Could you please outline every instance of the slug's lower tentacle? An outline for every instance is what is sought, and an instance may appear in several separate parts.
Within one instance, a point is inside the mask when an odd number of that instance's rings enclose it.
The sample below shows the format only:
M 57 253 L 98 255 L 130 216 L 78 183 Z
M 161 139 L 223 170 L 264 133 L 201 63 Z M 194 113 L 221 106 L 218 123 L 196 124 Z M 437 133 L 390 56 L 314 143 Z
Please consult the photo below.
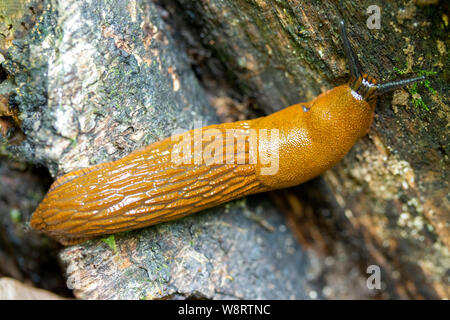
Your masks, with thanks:
M 375 93 L 378 96 L 382 95 L 388 92 L 390 92 L 408 85 L 416 82 L 420 82 L 426 80 L 426 76 L 421 76 L 417 77 L 405 79 L 394 81 L 382 84 L 378 84 Z

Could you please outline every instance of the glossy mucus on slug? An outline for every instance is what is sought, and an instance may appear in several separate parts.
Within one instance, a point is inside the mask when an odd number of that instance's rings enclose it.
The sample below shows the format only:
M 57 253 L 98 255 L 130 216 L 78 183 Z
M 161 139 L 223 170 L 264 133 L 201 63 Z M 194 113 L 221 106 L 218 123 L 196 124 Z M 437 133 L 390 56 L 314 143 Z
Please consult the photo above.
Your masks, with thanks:
M 57 179 L 33 215 L 30 223 L 33 228 L 38 229 L 66 245 L 71 244 L 102 235 L 139 228 L 179 218 L 251 194 L 297 185 L 321 174 L 343 158 L 357 140 L 366 134 L 372 122 L 377 96 L 404 85 L 424 79 L 419 77 L 385 84 L 377 84 L 374 79 L 362 71 L 361 65 L 349 44 L 343 22 L 340 26 L 345 51 L 349 62 L 351 77 L 349 82 L 321 94 L 311 101 L 293 105 L 270 115 L 256 119 L 215 125 L 189 131 L 184 135 L 199 138 L 196 145 L 202 147 L 200 153 L 190 154 L 185 158 L 193 161 L 177 163 L 171 157 L 177 149 L 192 145 L 191 141 L 181 142 L 172 137 L 154 143 L 119 160 L 74 171 Z M 221 147 L 224 154 L 228 150 L 235 152 L 233 162 L 215 163 L 221 158 L 213 156 L 210 164 L 205 160 L 212 144 L 211 137 L 218 133 L 223 134 Z M 260 154 L 261 150 L 268 153 L 277 152 L 275 171 L 271 174 L 263 174 L 267 166 Z M 255 145 L 249 142 L 249 133 L 256 132 Z M 201 161 L 195 161 L 200 155 Z M 273 139 L 276 132 L 277 139 Z

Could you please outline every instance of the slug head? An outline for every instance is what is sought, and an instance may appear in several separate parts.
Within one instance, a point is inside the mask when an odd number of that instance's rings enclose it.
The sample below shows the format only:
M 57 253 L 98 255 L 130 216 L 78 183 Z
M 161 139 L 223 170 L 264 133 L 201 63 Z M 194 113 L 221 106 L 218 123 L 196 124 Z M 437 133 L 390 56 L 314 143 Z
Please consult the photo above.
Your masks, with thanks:
M 318 141 L 329 148 L 334 147 L 336 159 L 344 155 L 351 148 L 358 138 L 362 137 L 369 131 L 372 121 L 377 98 L 378 96 L 415 82 L 425 80 L 424 76 L 401 80 L 382 84 L 378 84 L 376 79 L 363 72 L 360 61 L 353 51 L 347 36 L 344 22 L 340 21 L 340 27 L 341 35 L 344 49 L 349 65 L 351 76 L 349 82 L 345 85 L 336 87 L 320 95 L 311 102 L 300 105 L 303 111 L 304 120 L 306 125 L 314 136 L 312 139 Z
M 346 31 L 344 21 L 340 21 L 340 28 L 343 46 L 349 65 L 351 76 L 349 82 L 345 85 L 337 87 L 322 94 L 308 104 L 303 104 L 303 111 L 307 110 L 309 114 L 305 115 L 308 119 L 309 126 L 322 137 L 331 136 L 338 136 L 344 138 L 338 141 L 347 141 L 353 145 L 356 139 L 366 134 L 370 127 L 373 117 L 377 96 L 412 83 L 425 80 L 424 76 L 396 81 L 383 84 L 378 84 L 376 79 L 363 72 L 360 61 L 354 52 L 350 44 Z
M 354 52 L 350 44 L 345 26 L 345 22 L 341 19 L 340 24 L 340 30 L 344 51 L 348 61 L 351 77 L 348 84 L 352 90 L 369 103 L 372 103 L 376 98 L 378 96 L 405 86 L 415 82 L 424 81 L 427 77 L 422 76 L 394 81 L 381 84 L 377 84 L 377 81 L 372 77 L 364 73 L 359 60 L 357 56 Z
M 349 62 L 351 77 L 348 83 L 334 88 L 321 94 L 312 101 L 293 105 L 269 116 L 254 120 L 255 127 L 262 128 L 275 128 L 280 129 L 279 169 L 276 175 L 258 175 L 258 179 L 265 185 L 271 188 L 282 188 L 297 185 L 319 175 L 342 159 L 358 139 L 367 133 L 372 122 L 377 96 L 384 93 L 414 82 L 424 80 L 424 77 L 420 77 L 383 84 L 378 84 L 376 80 L 362 71 L 361 65 L 350 44 L 346 34 L 344 22 L 341 21 L 340 26 L 345 52 Z M 262 144 L 267 149 L 273 149 L 271 143 L 266 138 Z
M 366 134 L 370 127 L 372 120 L 376 102 L 376 97 L 371 97 L 370 100 L 366 100 L 361 92 L 353 90 L 349 85 L 341 85 L 321 94 L 314 100 L 306 104 L 302 104 L 305 118 L 307 125 L 316 136 L 316 139 L 325 143 L 336 144 L 339 142 L 339 147 L 344 146 L 343 152 L 353 145 L 356 140 Z M 374 88 L 369 88 L 367 92 L 370 92 Z

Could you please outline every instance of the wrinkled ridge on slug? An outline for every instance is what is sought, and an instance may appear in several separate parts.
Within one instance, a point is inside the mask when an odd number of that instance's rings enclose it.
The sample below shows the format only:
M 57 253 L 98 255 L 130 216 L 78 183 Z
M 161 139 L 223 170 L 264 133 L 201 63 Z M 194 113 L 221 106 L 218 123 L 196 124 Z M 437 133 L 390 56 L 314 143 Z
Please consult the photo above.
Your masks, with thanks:
M 266 190 L 255 177 L 255 164 L 216 164 L 209 166 L 202 164 L 174 164 L 170 158 L 170 153 L 176 143 L 169 138 L 137 151 L 117 161 L 75 171 L 56 180 L 32 217 L 31 224 L 33 228 L 43 230 L 64 244 L 73 244 L 78 239 L 83 240 L 97 235 L 139 228 L 170 220 L 214 206 L 248 194 Z M 206 141 L 202 141 L 205 147 L 210 143 L 208 135 Z M 235 143 L 234 138 L 231 142 L 224 139 L 226 144 Z

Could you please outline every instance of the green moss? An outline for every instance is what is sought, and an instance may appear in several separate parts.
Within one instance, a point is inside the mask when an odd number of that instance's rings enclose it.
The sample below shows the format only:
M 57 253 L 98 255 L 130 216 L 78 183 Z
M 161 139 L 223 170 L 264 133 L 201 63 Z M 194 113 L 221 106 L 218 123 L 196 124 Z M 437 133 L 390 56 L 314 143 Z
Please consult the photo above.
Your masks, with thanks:
M 438 73 L 434 71 L 424 70 L 419 70 L 418 73 L 420 75 L 430 76 L 435 75 Z
M 7 151 L 7 143 L 6 139 L 4 139 L 3 135 L 0 135 L 0 157 L 6 157 L 10 155 Z
M 74 148 L 77 144 L 77 140 L 73 138 L 69 138 L 71 142 L 71 147 Z
M 417 108 L 421 108 L 427 111 L 431 111 L 430 110 L 427 105 L 426 105 L 422 99 L 418 94 L 417 89 L 417 83 L 414 83 L 409 90 L 410 93 L 413 98 L 412 101 L 413 105 Z
M 406 64 L 405 65 L 403 69 L 400 69 L 394 66 L 394 68 L 393 68 L 395 72 L 399 75 L 403 75 L 407 74 L 408 70 L 407 72 L 408 68 Z
M 417 93 L 419 93 L 417 91 L 418 83 L 414 83 L 409 90 L 409 91 L 413 98 L 412 102 L 415 107 L 423 109 L 427 111 L 430 111 L 429 107 L 428 107 L 422 99 Z M 421 82 L 428 91 L 432 94 L 436 94 L 437 92 L 431 85 L 430 79 L 429 81 L 428 79 Z M 431 76 L 436 75 L 437 72 L 433 71 L 425 70 L 420 70 L 416 73 L 419 75 Z
M 15 224 L 20 222 L 21 220 L 21 213 L 18 209 L 14 208 L 10 210 L 9 214 L 12 222 L 15 223 Z
M 424 85 L 428 90 L 431 94 L 436 94 L 437 92 L 431 85 L 430 81 L 428 79 L 422 82 Z M 419 75 L 432 76 L 437 74 L 437 72 L 433 71 L 424 70 L 420 70 L 418 73 Z
M 430 111 L 429 107 L 426 104 L 419 95 L 418 92 L 417 87 L 418 89 L 418 83 L 414 83 L 409 90 L 409 92 L 413 98 L 412 101 L 413 104 L 416 108 L 420 108 L 427 111 Z M 432 94 L 436 94 L 438 92 L 431 86 L 431 82 L 428 79 L 420 82 L 418 82 L 423 84 L 426 89 Z M 425 75 L 426 76 L 431 76 L 436 74 L 438 72 L 426 70 L 419 70 L 419 71 L 415 73 L 419 76 Z M 394 67 L 394 71 L 399 75 L 404 75 L 408 73 L 407 69 L 408 69 L 406 65 L 405 66 L 402 70 L 396 67 Z
M 111 235 L 106 238 L 103 238 L 102 241 L 108 245 L 114 253 L 117 253 L 117 248 L 116 244 L 115 237 L 114 235 Z

